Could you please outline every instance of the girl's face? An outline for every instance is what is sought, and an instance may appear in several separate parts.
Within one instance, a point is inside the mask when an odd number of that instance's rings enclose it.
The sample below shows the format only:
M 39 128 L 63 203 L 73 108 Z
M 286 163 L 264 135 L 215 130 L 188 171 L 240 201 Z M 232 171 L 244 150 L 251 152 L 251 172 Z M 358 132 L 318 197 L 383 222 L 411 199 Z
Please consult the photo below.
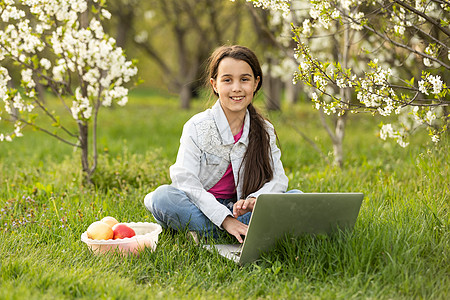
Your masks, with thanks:
M 247 62 L 229 57 L 226 57 L 221 60 L 218 67 L 217 78 L 211 78 L 211 83 L 214 89 L 219 96 L 221 105 L 228 119 L 233 116 L 238 116 L 245 115 L 246 109 L 252 100 L 260 79 L 259 76 L 255 78 L 251 67 Z

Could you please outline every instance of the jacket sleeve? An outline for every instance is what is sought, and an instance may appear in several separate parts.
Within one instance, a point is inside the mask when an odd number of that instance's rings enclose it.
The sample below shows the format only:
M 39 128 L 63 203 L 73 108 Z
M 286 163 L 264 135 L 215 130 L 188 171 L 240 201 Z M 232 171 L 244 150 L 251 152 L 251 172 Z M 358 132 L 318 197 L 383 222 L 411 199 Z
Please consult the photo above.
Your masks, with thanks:
M 257 197 L 259 195 L 265 193 L 281 193 L 286 192 L 288 185 L 288 179 L 285 173 L 281 160 L 281 152 L 276 143 L 276 137 L 275 133 L 274 128 L 269 122 L 266 122 L 267 128 L 270 138 L 270 146 L 272 159 L 273 177 L 270 181 L 263 185 L 259 190 L 255 192 L 250 194 L 247 198 Z
M 223 221 L 228 215 L 233 216 L 229 209 L 217 201 L 213 195 L 205 190 L 199 178 L 200 168 L 200 163 L 202 152 L 198 145 L 198 137 L 195 125 L 192 121 L 188 121 L 184 126 L 176 161 L 170 168 L 170 176 L 174 187 L 185 192 L 189 198 L 206 216 L 211 221 L 220 228 Z

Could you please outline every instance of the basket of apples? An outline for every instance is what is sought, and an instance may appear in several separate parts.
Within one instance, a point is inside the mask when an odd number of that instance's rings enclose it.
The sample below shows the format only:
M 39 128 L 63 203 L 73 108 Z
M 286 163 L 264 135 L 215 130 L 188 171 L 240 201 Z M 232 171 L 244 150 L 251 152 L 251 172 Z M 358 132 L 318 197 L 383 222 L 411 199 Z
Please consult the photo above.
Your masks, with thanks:
M 158 236 L 162 229 L 160 225 L 156 223 L 140 222 L 120 223 L 115 218 L 108 216 L 99 221 L 93 222 L 81 236 L 81 240 L 95 253 L 102 253 L 110 251 L 118 251 L 124 253 L 137 253 L 145 248 L 150 248 L 152 252 L 156 249 L 156 245 L 158 241 Z

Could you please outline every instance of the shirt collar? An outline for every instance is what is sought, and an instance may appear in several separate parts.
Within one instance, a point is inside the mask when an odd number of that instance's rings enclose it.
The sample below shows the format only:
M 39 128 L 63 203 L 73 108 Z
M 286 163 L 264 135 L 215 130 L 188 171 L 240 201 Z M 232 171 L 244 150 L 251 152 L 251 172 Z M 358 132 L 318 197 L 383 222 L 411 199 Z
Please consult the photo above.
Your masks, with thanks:
M 224 112 L 220 104 L 220 100 L 216 100 L 218 101 L 213 105 L 212 110 L 213 116 L 220 135 L 222 140 L 223 145 L 234 144 L 235 142 L 231 130 Z M 242 135 L 239 141 L 247 146 L 248 144 L 248 138 L 250 123 L 250 117 L 247 109 L 244 121 L 244 126 Z

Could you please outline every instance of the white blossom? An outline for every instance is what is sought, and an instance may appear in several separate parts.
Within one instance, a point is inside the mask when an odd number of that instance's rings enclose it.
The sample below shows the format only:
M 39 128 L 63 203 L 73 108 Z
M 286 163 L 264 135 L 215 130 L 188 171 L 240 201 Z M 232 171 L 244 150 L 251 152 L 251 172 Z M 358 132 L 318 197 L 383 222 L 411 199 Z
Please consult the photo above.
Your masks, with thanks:
M 103 28 L 98 20 L 94 19 L 92 19 L 89 26 L 92 32 L 94 32 L 96 38 L 98 39 L 102 39 L 104 35 Z M 90 38 L 90 34 L 88 34 L 87 38 Z
M 433 121 L 437 118 L 436 117 L 435 113 L 430 110 L 426 113 L 425 119 L 426 123 L 429 123 L 427 124 L 432 125 Z
M 16 122 L 14 126 L 15 127 L 14 132 L 15 137 L 22 137 L 23 135 L 21 131 L 21 122 Z
M 156 15 L 155 11 L 151 10 L 148 10 L 144 12 L 144 16 L 145 20 L 149 21 L 150 20 Z
M 353 3 L 353 1 L 351 0 L 343 0 L 339 1 L 341 6 L 343 10 L 348 11 L 349 11 L 351 6 Z
M 2 141 L 4 140 L 10 142 L 12 141 L 12 139 L 10 135 L 5 135 L 4 137 L 2 133 L 2 137 L 1 135 L 0 139 Z
M 434 75 L 426 74 L 418 83 L 418 85 L 419 91 L 427 95 L 429 95 L 429 91 L 430 92 L 435 95 L 437 95 L 441 93 L 444 87 L 443 82 L 440 76 L 438 75 L 432 76 Z
M 13 109 L 14 108 L 20 110 L 18 111 L 23 111 L 25 107 L 25 104 L 22 98 L 20 93 L 16 93 L 16 94 L 12 100 Z M 8 112 L 11 114 L 12 112 L 13 111 Z
M 424 65 L 428 67 L 432 67 L 432 64 L 430 59 L 426 57 L 424 57 L 423 60 Z
M 344 78 L 337 78 L 336 81 L 336 85 L 340 88 L 346 88 L 346 86 Z
M 46 59 L 47 58 L 43 58 L 40 60 L 40 64 L 45 70 L 49 70 L 51 68 L 51 64 L 50 60 Z
M 100 20 L 111 18 L 111 13 L 102 7 L 99 12 L 95 12 L 87 28 L 80 27 L 79 16 L 88 9 L 88 4 L 87 0 L 69 0 L 65 1 L 45 0 L 7 0 L 2 2 L 0 9 L 0 18 L 5 25 L 0 29 L 0 62 L 6 58 L 18 62 L 21 67 L 21 87 L 27 97 L 23 98 L 21 93 L 8 88 L 8 81 L 11 79 L 6 68 L 0 67 L 0 100 L 3 105 L 0 112 L 9 114 L 13 113 L 24 114 L 31 112 L 35 107 L 28 97 L 36 97 L 35 80 L 42 79 L 56 83 L 54 91 L 60 97 L 72 97 L 71 118 L 89 120 L 94 112 L 94 101 L 99 101 L 106 105 L 110 104 L 113 100 L 124 106 L 128 100 L 127 95 L 129 90 L 121 86 L 130 81 L 131 77 L 137 74 L 137 69 L 131 62 L 126 60 L 123 50 L 116 46 L 115 40 L 106 35 Z M 16 123 L 13 132 L 1 135 L 1 140 L 5 141 L 21 135 L 22 124 Z M 45 59 L 37 56 L 38 52 L 45 53 Z M 39 65 L 35 66 L 34 61 L 38 61 Z M 69 80 L 77 77 L 77 81 Z M 83 85 L 83 94 L 80 90 Z
M 22 79 L 26 85 L 27 88 L 31 88 L 35 87 L 35 83 L 32 78 L 32 70 L 30 69 L 23 69 L 21 73 Z
M 336 9 L 332 12 L 331 17 L 331 18 L 336 19 L 340 17 L 340 12 Z
M 415 9 L 419 10 L 417 11 L 425 12 L 425 5 L 424 7 L 425 2 L 422 0 L 415 0 Z
M 450 51 L 441 42 L 425 43 L 423 36 L 418 35 L 419 30 L 429 30 L 430 21 L 422 18 L 415 12 L 396 3 L 390 4 L 388 10 L 379 9 L 385 4 L 381 1 L 364 2 L 357 0 L 326 1 L 314 0 L 295 4 L 294 11 L 296 19 L 294 24 L 300 24 L 295 32 L 298 36 L 297 47 L 294 51 L 294 57 L 298 62 L 298 69 L 294 74 L 293 82 L 304 82 L 313 90 L 318 89 L 324 97 L 319 101 L 316 93 L 311 95 L 316 108 L 322 108 L 325 113 L 340 113 L 340 101 L 346 102 L 328 83 L 333 82 L 341 89 L 353 87 L 359 102 L 347 104 L 356 111 L 366 111 L 383 116 L 398 115 L 400 127 L 393 125 L 382 128 L 380 135 L 394 139 L 403 147 L 407 145 L 405 138 L 415 127 L 434 124 L 442 116 L 424 107 L 418 108 L 423 97 L 414 92 L 418 90 L 439 107 L 444 103 L 442 98 L 447 96 L 448 89 L 440 75 L 427 73 L 418 78 L 403 78 L 402 68 L 412 68 L 417 61 L 417 56 L 396 50 L 395 42 L 404 43 L 416 51 L 425 53 L 427 57 L 422 57 L 425 66 L 437 68 L 432 72 L 442 72 L 434 58 L 445 50 L 450 61 Z M 409 3 L 413 7 L 444 25 L 448 21 L 443 6 L 439 7 L 432 1 L 417 0 Z M 350 27 L 351 45 L 349 49 L 349 57 L 343 70 L 335 64 L 336 57 L 331 53 L 337 49 L 340 60 L 344 44 L 344 28 Z M 366 22 L 375 31 L 392 40 L 382 41 L 376 34 L 366 35 L 358 32 Z M 374 18 L 373 14 L 379 17 L 387 18 L 384 23 L 373 23 Z M 372 57 L 377 57 L 369 65 L 369 71 L 365 62 Z M 396 59 L 396 53 L 405 55 L 405 59 Z M 407 112 L 403 108 L 415 107 Z M 313 32 L 319 35 L 309 38 Z M 433 132 L 437 139 L 439 134 Z M 390 63 L 389 69 L 385 63 Z M 334 64 L 335 70 L 330 70 Z
M 316 87 L 319 89 L 323 89 L 328 85 L 328 81 L 323 77 L 319 75 L 315 75 L 317 76 L 314 76 L 314 82 L 316 83 Z
M 124 97 L 117 102 L 119 106 L 123 106 L 126 105 L 127 101 L 128 103 L 128 97 L 124 96 L 126 97 Z
M 84 119 L 88 119 L 91 117 L 92 113 L 92 106 L 88 98 L 83 96 L 80 88 L 77 88 L 75 94 L 75 99 L 72 103 L 72 105 L 71 109 L 73 118 L 77 120 L 79 119 L 79 115 L 81 114 Z
M 112 98 L 109 94 L 105 94 L 107 95 L 104 95 L 102 103 L 103 106 L 107 107 L 111 106 L 113 98 L 112 100 Z
M 63 77 L 66 70 L 66 69 L 65 65 L 61 64 L 59 65 L 54 66 L 52 71 L 53 75 L 53 79 L 56 81 L 63 81 Z
M 403 129 L 399 130 L 394 130 L 393 126 L 390 124 L 383 124 L 380 130 L 380 138 L 384 140 L 385 140 L 389 137 L 395 139 L 398 144 L 402 147 L 406 147 L 409 143 L 404 141 L 404 135 L 405 133 Z
M 361 30 L 363 29 L 363 25 L 362 27 L 361 23 L 363 20 L 364 16 L 365 16 L 363 12 L 354 13 L 352 11 L 350 14 L 350 18 L 351 18 L 355 21 L 351 22 L 350 28 L 357 30 Z
M 1 15 L 3 22 L 8 23 L 10 18 L 12 19 L 19 20 L 25 17 L 25 12 L 21 10 L 18 10 L 15 6 L 11 6 L 7 5 L 5 9 L 3 11 Z
M 311 27 L 311 23 L 309 19 L 305 19 L 303 22 L 302 27 L 303 28 L 302 33 L 306 36 L 310 36 L 312 32 Z
M 402 35 L 404 35 L 405 31 L 406 28 L 404 26 L 400 25 L 396 25 L 394 26 L 394 30 L 397 34 Z
M 289 5 L 290 0 L 247 0 L 247 2 L 252 2 L 255 7 L 261 7 L 264 9 L 269 9 L 275 11 L 282 11 L 283 13 L 283 17 L 287 17 L 290 12 Z
M 148 39 L 148 32 L 145 30 L 141 30 L 136 36 L 135 34 L 134 40 L 138 43 L 143 43 L 147 41 Z
M 426 81 L 424 80 L 420 80 L 418 83 L 418 85 L 419 91 L 427 95 L 429 95 L 429 93 L 428 92 L 425 83 L 426 85 Z
M 109 19 L 111 18 L 111 14 L 108 10 L 104 9 L 101 9 L 101 13 L 104 18 Z
M 443 85 L 442 81 L 439 75 L 433 76 L 434 75 L 430 75 L 429 77 L 428 75 L 428 81 L 432 86 L 433 88 L 432 93 L 434 94 L 438 94 L 442 91 Z
M 98 82 L 100 77 L 100 73 L 98 69 L 94 68 L 91 69 L 87 71 L 89 72 L 87 72 L 83 75 L 83 79 L 91 85 L 93 85 Z

